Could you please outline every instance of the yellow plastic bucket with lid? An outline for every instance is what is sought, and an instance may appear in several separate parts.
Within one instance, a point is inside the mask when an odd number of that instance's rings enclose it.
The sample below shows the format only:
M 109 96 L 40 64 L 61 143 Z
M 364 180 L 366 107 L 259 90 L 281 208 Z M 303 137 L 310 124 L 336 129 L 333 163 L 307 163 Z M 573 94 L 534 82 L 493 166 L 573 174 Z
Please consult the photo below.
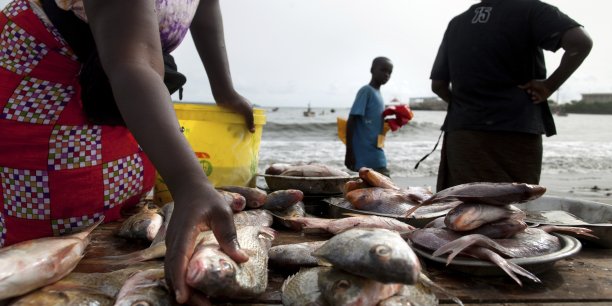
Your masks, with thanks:
M 215 187 L 231 185 L 255 187 L 255 182 L 258 166 L 259 150 L 263 127 L 266 122 L 265 111 L 261 109 L 254 109 L 255 132 L 251 133 L 247 128 L 242 116 L 213 104 L 181 103 L 174 103 L 174 108 L 180 125 L 184 134 L 191 146 L 208 178 Z M 162 178 L 158 176 L 156 186 L 155 197 L 157 202 L 161 204 L 169 202 L 171 198 Z

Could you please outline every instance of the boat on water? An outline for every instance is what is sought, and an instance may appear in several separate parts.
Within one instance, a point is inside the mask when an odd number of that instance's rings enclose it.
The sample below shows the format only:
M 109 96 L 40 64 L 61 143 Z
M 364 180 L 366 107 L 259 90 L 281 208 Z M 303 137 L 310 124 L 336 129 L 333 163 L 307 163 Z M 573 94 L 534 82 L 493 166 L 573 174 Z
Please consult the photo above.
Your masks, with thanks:
M 312 110 L 310 106 L 310 104 L 309 102 L 307 110 L 303 112 L 303 115 L 306 117 L 313 117 L 317 114 L 313 111 Z

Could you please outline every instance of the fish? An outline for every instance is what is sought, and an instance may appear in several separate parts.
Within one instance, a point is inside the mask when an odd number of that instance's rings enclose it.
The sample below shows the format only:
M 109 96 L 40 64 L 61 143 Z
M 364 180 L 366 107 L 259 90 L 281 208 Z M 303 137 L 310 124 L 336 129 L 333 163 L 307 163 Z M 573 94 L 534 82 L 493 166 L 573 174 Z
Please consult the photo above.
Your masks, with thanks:
M 273 215 L 278 217 L 277 220 L 281 225 L 292 230 L 297 231 L 301 230 L 301 227 L 295 223 L 285 220 L 287 219 L 306 216 L 305 206 L 304 202 L 301 201 L 281 211 L 277 211 L 273 212 Z
M 273 163 L 266 168 L 265 173 L 265 174 L 272 175 L 279 175 L 283 172 L 289 169 L 292 165 L 287 163 Z
M 160 260 L 155 262 L 141 263 L 127 268 L 105 273 L 88 273 L 72 272 L 65 277 L 58 281 L 11 300 L 10 306 L 24 306 L 41 305 L 50 306 L 83 305 L 110 306 L 115 304 L 115 298 L 127 279 L 131 276 L 140 271 L 148 269 L 158 269 L 164 266 Z
M 330 305 L 345 305 L 349 306 L 368 305 L 376 305 L 381 301 L 396 294 L 401 288 L 403 284 L 393 283 L 384 283 L 340 270 L 333 267 L 330 269 L 323 269 L 319 271 L 317 280 L 319 289 L 324 300 Z
M 268 210 L 275 211 L 280 211 L 284 210 L 293 205 L 303 200 L 304 196 L 303 192 L 301 190 L 293 189 L 287 189 L 285 190 L 279 190 L 269 193 L 263 206 L 263 208 Z
M 251 210 L 247 210 L 233 215 L 234 223 L 236 227 L 249 226 L 271 226 L 273 222 L 273 217 L 271 213 L 264 209 L 255 209 Z
M 246 200 L 241 194 L 222 190 L 217 190 L 221 195 L 226 203 L 227 203 L 234 213 L 239 212 L 241 212 L 246 206 Z
M 343 187 L 343 197 L 346 197 L 347 194 L 352 191 L 357 189 L 373 187 L 365 182 L 361 179 L 356 179 L 358 180 L 350 180 L 345 183 Z
M 409 306 L 413 305 L 424 306 L 435 306 L 439 305 L 439 301 L 435 294 L 430 290 L 430 288 L 420 282 L 418 282 L 413 285 L 403 285 L 398 292 L 394 295 L 390 297 L 379 302 L 376 306 Z
M 219 190 L 222 190 L 239 194 L 245 198 L 246 202 L 246 207 L 253 209 L 259 208 L 263 206 L 266 200 L 267 196 L 266 192 L 258 188 L 247 187 L 241 186 L 221 186 L 219 187 L 215 187 Z
M 544 186 L 522 183 L 502 183 L 480 182 L 473 182 L 459 185 L 447 188 L 438 192 L 422 203 L 425 204 L 431 204 L 437 202 L 449 200 L 460 200 L 464 202 L 469 202 L 503 206 L 511 204 L 521 203 L 534 200 L 543 195 L 547 191 Z
M 121 226 L 116 230 L 116 235 L 121 237 L 133 239 L 145 239 L 152 241 L 162 225 L 163 221 L 163 217 L 158 213 L 160 209 L 156 208 L 150 208 L 146 205 L 143 205 L 140 211 L 132 215 L 122 222 Z
M 340 305 L 352 306 L 363 305 L 377 305 L 377 303 L 399 292 L 402 286 L 401 284 L 385 284 L 369 279 L 348 273 L 332 267 L 320 267 L 304 268 L 297 273 L 288 277 L 283 283 L 281 287 L 281 298 L 283 306 L 300 306 L 304 305 L 315 306 Z
M 463 250 L 471 246 L 479 246 L 491 249 L 507 257 L 518 258 L 541 256 L 555 252 L 561 249 L 561 244 L 559 238 L 548 233 L 551 231 L 569 231 L 578 234 L 584 234 L 588 236 L 595 237 L 591 234 L 592 230 L 585 228 L 568 227 L 558 226 L 549 226 L 542 228 L 527 228 L 523 231 L 518 233 L 511 238 L 501 239 L 492 239 L 483 235 L 477 234 L 466 235 L 440 246 L 432 255 L 439 256 L 446 253 L 451 252 L 447 259 L 447 263 L 451 262 L 453 258 Z
M 480 182 L 473 182 L 450 187 L 440 191 L 425 200 L 407 212 L 405 216 L 409 216 L 422 206 L 429 205 L 435 203 L 450 201 L 457 201 L 486 204 L 501 206 L 526 202 L 534 200 L 543 195 L 547 191 L 544 186 L 522 183 L 502 183 Z
M 408 234 L 409 241 L 415 246 L 428 251 L 435 252 L 448 243 L 462 237 L 463 236 L 459 233 L 446 228 L 436 228 L 430 227 L 428 228 L 418 229 Z M 471 247 L 462 251 L 462 254 L 468 256 L 491 262 L 495 264 L 499 267 L 518 284 L 522 286 L 522 283 L 516 274 L 521 275 L 535 282 L 542 282 L 535 275 L 523 268 L 505 259 L 497 253 L 485 248 L 479 247 Z
M 336 267 L 347 272 L 384 283 L 391 283 L 414 284 L 418 279 L 421 269 L 420 263 L 415 253 L 402 237 L 396 232 L 384 229 L 360 228 L 352 228 L 334 236 L 311 254 L 323 260 Z
M 174 297 L 170 294 L 168 286 L 166 285 L 164 269 L 162 268 L 157 268 L 155 269 L 149 269 L 138 272 L 133 275 L 126 280 L 116 296 L 115 306 L 159 306 L 176 305 Z
M 323 164 L 311 163 L 313 164 L 293 165 L 290 166 L 280 173 L 280 175 L 285 176 L 308 177 L 349 177 L 350 175 L 343 171 L 327 165 Z
M 91 265 L 97 264 L 104 265 L 123 266 L 164 257 L 166 252 L 165 235 L 167 226 L 166 219 L 169 222 L 173 205 L 167 207 L 168 215 L 167 215 L 162 228 L 150 246 L 144 249 L 125 254 L 84 259 L 84 262 Z M 234 223 L 237 228 L 247 226 L 268 226 L 272 225 L 273 219 L 272 215 L 264 209 L 252 209 L 233 214 Z M 201 240 L 209 236 L 213 235 L 212 231 L 209 229 L 200 233 L 196 239 L 196 243 Z
M 189 261 L 186 274 L 186 284 L 212 297 L 221 297 L 244 298 L 255 296 L 264 292 L 268 283 L 268 251 L 276 234 L 270 227 L 254 226 L 246 226 L 237 229 L 237 238 L 242 250 L 249 254 L 249 261 L 238 264 L 222 251 L 214 236 L 210 239 L 200 241 Z
M 281 301 L 284 306 L 300 306 L 304 305 L 315 306 L 325 306 L 329 304 L 324 300 L 320 289 L 319 288 L 318 279 L 320 271 L 332 269 L 329 267 L 313 267 L 300 269 L 298 273 L 290 276 L 284 281 L 281 287 Z
M 407 210 L 415 205 L 407 195 L 397 190 L 381 188 L 382 187 L 371 187 L 369 188 L 363 188 L 350 191 L 345 198 L 350 202 L 352 206 L 359 210 L 370 211 L 389 214 L 400 215 L 404 215 Z
M 324 241 L 313 241 L 280 245 L 272 246 L 268 253 L 269 258 L 268 260 L 271 267 L 283 272 L 290 270 L 297 270 L 302 267 L 306 267 L 317 266 L 319 263 L 319 259 L 311 254 L 327 241 L 323 240 Z
M 463 235 L 476 234 L 480 234 L 488 237 L 493 239 L 506 238 L 511 238 L 516 234 L 525 230 L 528 226 L 523 220 L 511 219 L 509 218 L 496 221 L 482 225 L 475 229 L 470 231 L 462 232 Z M 440 228 L 446 228 L 445 220 L 446 216 L 441 216 L 431 221 L 423 227 L 426 228 L 431 227 Z
M 447 228 L 456 231 L 468 231 L 473 230 L 487 223 L 509 218 L 519 220 L 523 220 L 526 215 L 523 211 L 511 205 L 502 206 L 498 206 L 476 203 L 462 203 L 449 211 L 446 215 L 444 222 Z
M 103 216 L 100 220 L 80 232 L 64 236 L 42 238 L 25 241 L 0 249 L 0 300 L 20 295 L 57 281 L 69 274 L 76 266 L 84 256 L 86 248 L 90 241 L 90 234 L 103 220 Z
M 287 219 L 288 221 L 296 223 L 296 226 L 300 226 L 303 231 L 309 231 L 318 230 L 333 234 L 338 234 L 346 230 L 353 228 L 382 228 L 400 232 L 410 232 L 416 229 L 415 227 L 393 218 L 371 215 L 362 215 L 356 216 L 335 219 L 329 218 L 304 217 Z
M 370 168 L 363 167 L 359 169 L 359 177 L 366 183 L 371 186 L 389 189 L 398 190 L 400 189 L 390 178 Z

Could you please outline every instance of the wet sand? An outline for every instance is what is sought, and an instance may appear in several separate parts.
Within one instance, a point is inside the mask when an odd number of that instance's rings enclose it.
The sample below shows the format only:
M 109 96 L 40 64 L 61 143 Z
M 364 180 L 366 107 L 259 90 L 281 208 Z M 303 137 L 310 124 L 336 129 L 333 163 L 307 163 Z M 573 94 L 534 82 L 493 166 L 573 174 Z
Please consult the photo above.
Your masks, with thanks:
M 548 189 L 545 195 L 550 195 L 598 202 L 612 205 L 612 174 L 604 173 L 595 173 L 591 174 L 546 174 L 542 175 L 540 185 L 544 186 Z M 402 187 L 413 186 L 430 186 L 435 193 L 436 176 L 418 177 L 397 177 L 392 175 L 392 180 Z

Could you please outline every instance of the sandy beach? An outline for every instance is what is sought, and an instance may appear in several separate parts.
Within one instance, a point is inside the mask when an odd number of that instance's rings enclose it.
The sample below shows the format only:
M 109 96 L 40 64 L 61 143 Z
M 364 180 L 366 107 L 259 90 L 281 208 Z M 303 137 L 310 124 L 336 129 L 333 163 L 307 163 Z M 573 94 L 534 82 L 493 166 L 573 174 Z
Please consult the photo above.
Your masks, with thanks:
M 580 199 L 581 200 L 595 201 L 601 203 L 612 204 L 612 174 L 598 172 L 600 173 L 593 174 L 543 174 L 541 180 L 540 185 L 547 187 L 546 195 Z M 397 177 L 392 175 L 392 180 L 402 187 L 411 186 L 430 186 L 435 192 L 436 176 L 414 177 Z

